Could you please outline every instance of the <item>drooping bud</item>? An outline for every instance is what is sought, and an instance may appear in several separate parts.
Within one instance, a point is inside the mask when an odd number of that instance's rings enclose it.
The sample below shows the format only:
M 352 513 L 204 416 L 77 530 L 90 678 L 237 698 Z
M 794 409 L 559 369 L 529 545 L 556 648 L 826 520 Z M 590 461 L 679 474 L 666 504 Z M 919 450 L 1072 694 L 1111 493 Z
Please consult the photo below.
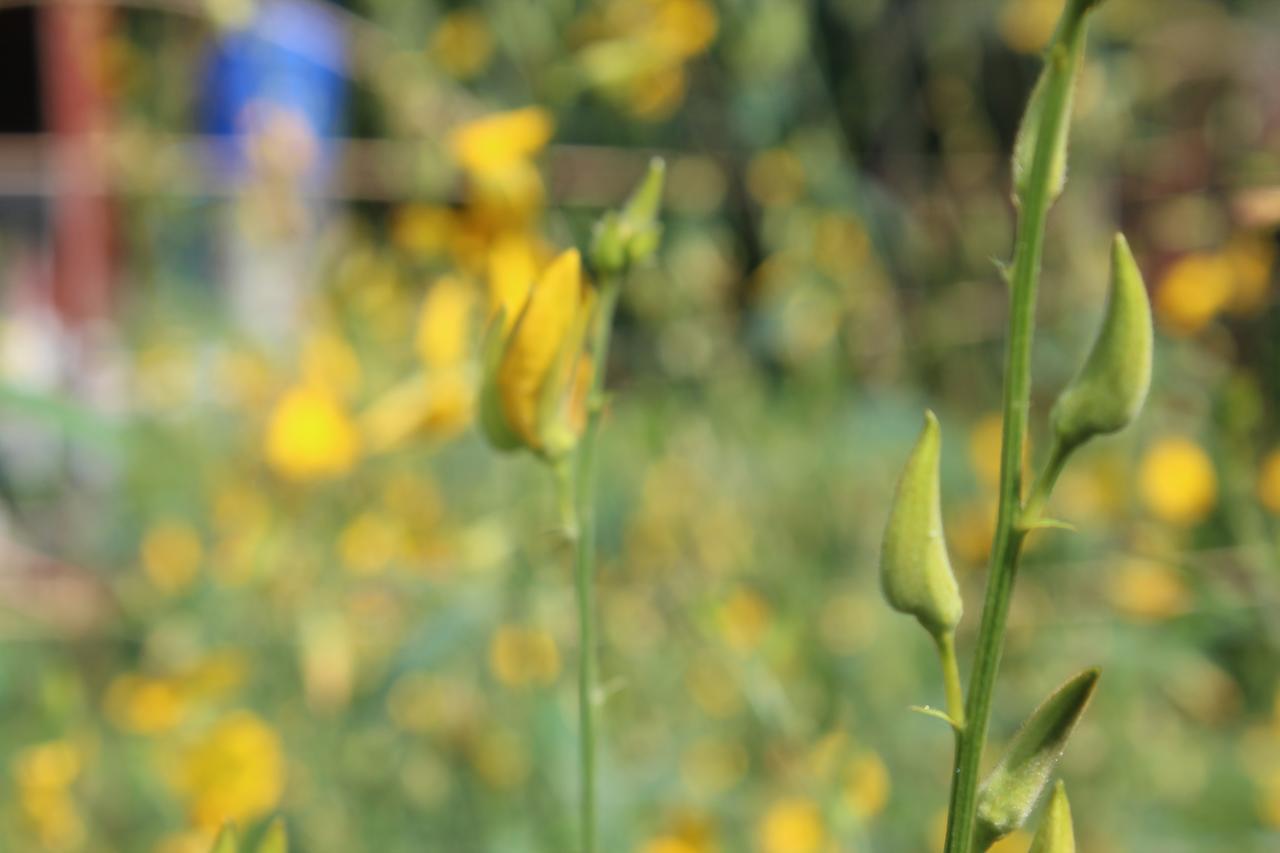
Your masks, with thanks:
M 621 210 L 605 213 L 596 225 L 590 252 L 592 267 L 602 274 L 617 274 L 652 257 L 660 243 L 661 227 L 658 218 L 665 178 L 665 161 L 656 157 L 651 160 L 645 175 Z
M 1034 712 L 1014 738 L 1006 753 L 984 783 L 979 794 L 977 810 L 976 850 L 984 851 L 1000 838 L 1022 827 L 1043 791 L 1065 748 L 1066 742 L 1094 693 L 1099 675 L 1098 669 L 1089 669 L 1074 677 L 1053 694 Z
M 1143 404 L 1149 388 L 1152 368 L 1153 332 L 1149 301 L 1141 274 L 1123 235 L 1117 234 L 1112 247 L 1110 291 L 1102 327 L 1083 368 L 1062 393 L 1052 409 L 1051 419 L 1055 437 L 1065 449 L 1071 449 L 1097 435 L 1115 432 L 1132 422 Z
M 1064 785 L 1060 780 L 1056 785 L 1044 817 L 1028 853 L 1076 853 L 1076 849 L 1070 808 Z
M 915 616 L 937 641 L 953 632 L 962 615 L 963 604 L 947 553 L 942 521 L 939 482 L 941 439 L 937 417 L 927 410 L 922 432 L 908 459 L 898 483 L 883 541 L 880 566 L 882 587 L 889 604 L 895 609 Z
M 1066 6 L 1047 51 L 1043 70 L 1031 94 L 1015 140 L 1012 161 L 1014 200 L 1020 207 L 1031 192 L 1032 176 L 1039 138 L 1046 130 L 1052 134 L 1051 147 L 1048 152 L 1047 192 L 1050 203 L 1059 196 L 1065 183 L 1070 119 L 1074 90 L 1085 42 L 1085 14 L 1101 0 L 1072 0 Z

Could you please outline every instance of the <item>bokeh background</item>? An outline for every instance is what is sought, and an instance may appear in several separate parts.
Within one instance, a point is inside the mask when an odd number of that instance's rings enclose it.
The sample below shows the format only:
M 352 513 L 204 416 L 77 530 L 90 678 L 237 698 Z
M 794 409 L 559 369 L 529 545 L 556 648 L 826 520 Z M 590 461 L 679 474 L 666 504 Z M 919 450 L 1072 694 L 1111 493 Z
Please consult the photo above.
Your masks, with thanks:
M 557 250 L 585 242 L 595 216 L 620 200 L 655 152 L 670 162 L 661 258 L 626 284 L 615 342 L 601 476 L 604 849 L 626 853 L 925 851 L 940 847 L 952 740 L 944 725 L 906 709 L 942 699 L 928 638 L 881 603 L 874 567 L 893 480 L 928 404 L 943 422 L 946 530 L 969 604 L 960 642 L 966 671 L 994 515 L 1005 289 L 992 263 L 1012 248 L 1007 152 L 1061 0 L 488 0 L 478 3 L 389 0 L 146 0 L 31 4 L 0 2 L 0 498 L 0 848 L 16 851 L 202 851 L 224 820 L 251 828 L 282 813 L 300 851 L 570 851 L 576 788 L 573 592 L 546 469 L 527 456 L 497 456 L 472 429 L 477 347 L 494 287 L 530 276 Z M 1082 849 L 1091 853 L 1280 850 L 1280 329 L 1275 268 L 1280 211 L 1280 5 L 1264 0 L 1109 0 L 1097 16 L 1078 92 L 1068 189 L 1051 214 L 1034 368 L 1033 459 L 1040 459 L 1046 407 L 1082 358 L 1102 308 L 1110 232 L 1124 228 L 1146 273 L 1159 325 L 1153 396 L 1137 425 L 1084 451 L 1061 482 L 1053 510 L 1078 528 L 1033 539 L 1015 600 L 992 734 L 997 747 L 1051 688 L 1085 665 L 1103 666 L 1101 689 L 1063 764 Z

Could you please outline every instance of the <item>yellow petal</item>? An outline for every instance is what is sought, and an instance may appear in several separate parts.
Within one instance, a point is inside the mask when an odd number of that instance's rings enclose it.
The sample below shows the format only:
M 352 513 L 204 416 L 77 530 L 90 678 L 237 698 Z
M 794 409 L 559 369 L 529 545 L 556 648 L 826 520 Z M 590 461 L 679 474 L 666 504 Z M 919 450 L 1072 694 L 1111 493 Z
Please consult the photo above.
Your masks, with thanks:
M 470 285 L 455 276 L 444 276 L 435 283 L 424 300 L 419 318 L 416 340 L 418 354 L 427 367 L 441 369 L 456 366 L 468 356 L 471 344 L 471 321 L 475 295 Z
M 541 388 L 579 311 L 582 298 L 580 253 L 572 248 L 558 256 L 545 271 L 531 292 L 528 302 L 516 324 L 498 369 L 498 385 L 507 422 L 531 447 L 539 447 L 537 427 Z
M 450 137 L 450 148 L 462 167 L 471 172 L 481 174 L 503 171 L 523 160 L 531 157 L 543 148 L 550 139 L 555 126 L 549 111 L 536 107 L 527 107 L 511 111 L 489 115 L 467 123 L 454 130 Z
M 488 277 L 490 301 L 490 317 L 497 316 L 501 310 L 503 317 L 503 334 L 508 333 L 524 307 L 537 274 L 538 256 L 537 248 L 532 239 L 521 233 L 509 233 L 496 238 L 488 255 Z

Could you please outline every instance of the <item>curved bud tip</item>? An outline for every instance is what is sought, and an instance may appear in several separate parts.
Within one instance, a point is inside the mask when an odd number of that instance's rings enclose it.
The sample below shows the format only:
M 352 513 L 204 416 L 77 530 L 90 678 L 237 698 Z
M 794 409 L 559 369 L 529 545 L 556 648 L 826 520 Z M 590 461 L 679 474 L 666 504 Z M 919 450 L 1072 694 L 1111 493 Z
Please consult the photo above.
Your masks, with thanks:
M 1074 447 L 1095 436 L 1118 431 L 1132 422 L 1143 405 L 1150 386 L 1153 356 L 1153 332 L 1149 300 L 1141 274 L 1123 235 L 1117 234 L 1112 246 L 1110 291 L 1103 323 L 1086 363 L 1055 403 L 1051 416 L 1055 436 L 1066 448 Z
M 899 479 L 883 541 L 880 567 L 882 588 L 889 604 L 895 609 L 915 616 L 937 641 L 953 631 L 961 618 L 963 605 L 946 549 L 941 512 L 939 482 L 941 436 L 937 417 L 927 410 L 921 433 Z
M 1056 785 L 1044 817 L 1028 853 L 1075 853 L 1076 849 L 1070 807 L 1063 782 L 1059 781 Z
M 665 183 L 665 160 L 655 156 L 650 161 L 645 175 L 620 210 L 606 213 L 596 225 L 590 253 L 593 266 L 602 273 L 620 273 L 629 267 L 649 260 L 657 251 L 661 230 L 658 219 Z

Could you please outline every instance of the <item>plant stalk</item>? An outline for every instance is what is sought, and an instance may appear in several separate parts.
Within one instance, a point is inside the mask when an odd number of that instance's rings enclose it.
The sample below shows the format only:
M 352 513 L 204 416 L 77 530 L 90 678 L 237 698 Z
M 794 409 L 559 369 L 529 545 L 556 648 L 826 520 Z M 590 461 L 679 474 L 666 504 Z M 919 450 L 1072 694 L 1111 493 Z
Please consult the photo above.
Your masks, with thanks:
M 1053 200 L 1052 165 L 1054 143 L 1068 118 L 1072 80 L 1069 74 L 1057 73 L 1046 90 L 1026 194 L 1020 205 L 1011 275 L 1011 301 L 1002 406 L 1003 426 L 998 513 L 985 599 L 966 704 L 966 726 L 958 732 L 945 847 L 946 853 L 972 853 L 980 766 L 989 723 L 993 693 L 1001 657 L 1009 607 L 1024 538 L 1022 494 L 1022 462 L 1030 404 L 1030 368 L 1036 300 L 1048 210 Z M 1094 0 L 1072 0 L 1045 61 L 1059 64 L 1058 71 L 1065 71 L 1070 45 Z
M 596 774 L 596 685 L 597 679 L 594 577 L 596 550 L 595 489 L 597 448 L 604 403 L 604 380 L 613 320 L 618 298 L 619 280 L 615 275 L 601 279 L 599 300 L 590 335 L 590 349 L 593 360 L 591 385 L 586 402 L 586 424 L 577 452 L 555 463 L 562 521 L 566 537 L 575 551 L 574 572 L 580 647 L 578 674 L 579 729 L 579 812 L 581 853 L 597 853 Z

